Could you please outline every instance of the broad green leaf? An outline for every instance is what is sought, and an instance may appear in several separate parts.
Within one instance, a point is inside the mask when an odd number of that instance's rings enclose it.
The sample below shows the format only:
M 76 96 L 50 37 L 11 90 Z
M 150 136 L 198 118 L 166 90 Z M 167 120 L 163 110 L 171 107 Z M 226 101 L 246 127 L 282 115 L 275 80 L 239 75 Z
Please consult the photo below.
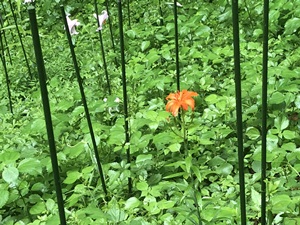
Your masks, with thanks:
M 197 29 L 195 33 L 196 36 L 201 36 L 202 38 L 207 36 L 209 35 L 211 30 L 210 27 L 209 27 L 205 25 L 200 25 Z
M 253 208 L 254 206 L 256 210 L 260 210 L 261 200 L 261 195 L 253 188 L 251 188 L 251 199 L 254 204 L 253 203 Z
M 30 211 L 29 209 L 30 214 L 35 215 L 40 214 L 46 211 L 45 203 L 43 202 L 39 202 L 37 203 L 30 208 Z
M 136 159 L 136 163 L 138 164 L 139 163 L 144 163 L 144 162 L 152 159 L 152 154 L 148 154 L 144 155 L 146 154 L 140 154 L 142 155 L 138 155 Z
M 237 209 L 230 207 L 226 207 L 227 206 L 223 207 L 220 207 L 220 209 L 217 214 L 217 218 L 224 218 L 231 219 L 232 223 L 233 222 L 233 218 L 237 215 L 238 210 L 235 210 Z
M 125 141 L 125 131 L 123 126 L 118 124 L 117 124 L 111 128 L 110 133 L 109 139 L 108 142 L 110 144 L 122 145 Z
M 47 211 L 51 211 L 54 210 L 57 204 L 56 203 L 54 200 L 49 198 L 50 199 L 47 199 L 46 203 L 46 207 Z
M 279 104 L 285 101 L 285 97 L 282 93 L 278 92 L 274 92 L 269 99 L 269 102 L 267 103 L 272 104 Z
M 31 125 L 31 132 L 35 133 L 39 133 L 44 134 L 46 131 L 45 120 L 43 119 L 37 119 L 33 121 Z
M 136 31 L 132 30 L 127 30 L 126 33 L 128 36 L 128 37 L 132 38 L 132 39 L 136 37 Z
M 171 152 L 179 152 L 181 147 L 181 144 L 177 143 L 176 143 L 169 145 L 168 148 Z
M 279 130 L 277 131 L 282 131 L 288 127 L 289 123 L 288 117 L 287 119 L 284 115 L 284 117 L 276 117 L 274 120 L 274 126 Z
M 150 41 L 143 41 L 141 44 L 141 50 L 144 51 L 150 46 Z
M 296 132 L 295 131 L 285 130 L 283 132 L 283 137 L 289 140 L 296 138 Z
M 156 51 L 150 51 L 148 55 L 146 56 L 146 60 L 148 64 L 146 65 L 150 66 L 151 65 L 159 59 L 160 57 L 157 53 Z
M 144 191 L 148 189 L 148 185 L 146 181 L 140 181 L 142 182 L 138 182 L 136 185 L 136 188 L 141 191 Z
M 84 153 L 84 147 L 85 143 L 81 141 L 82 142 L 80 142 L 73 146 L 66 146 L 65 150 L 64 148 L 64 153 L 69 157 L 72 159 L 78 157 L 83 151 Z
M 162 41 L 166 39 L 165 35 L 160 34 L 156 34 L 155 36 L 157 40 L 158 39 L 160 41 Z
M 175 204 L 175 202 L 173 201 L 168 201 L 164 199 L 160 201 L 157 203 L 157 204 L 160 209 L 168 209 L 172 208 Z
M 246 130 L 246 134 L 251 140 L 255 140 L 260 137 L 260 132 L 257 128 L 253 127 L 248 127 Z
M 215 143 L 211 141 L 212 140 L 206 139 L 201 138 L 199 141 L 200 144 L 203 145 L 211 145 Z
M 299 30 L 300 24 L 300 19 L 296 17 L 290 19 L 286 22 L 285 27 L 285 32 L 283 32 L 287 35 L 293 34 L 293 33 L 297 31 L 298 28 Z
M 24 173 L 25 173 L 36 176 L 37 175 L 42 173 L 42 166 L 39 160 L 32 158 L 27 158 L 29 159 L 25 159 L 20 162 L 18 168 L 19 172 Z
M 139 207 L 141 203 L 140 200 L 135 197 L 132 197 L 128 199 L 125 203 L 125 209 L 128 210 L 129 210 Z
M 81 178 L 81 173 L 80 173 L 77 171 L 71 171 L 67 172 L 67 177 L 63 182 L 63 183 L 68 184 L 72 184 L 80 178 Z
M 1 154 L 0 155 L 0 161 L 1 161 L 5 164 L 10 164 L 8 163 L 14 162 L 19 159 L 20 155 L 20 153 L 16 151 L 8 150 L 7 150 Z
M 224 176 L 228 176 L 231 172 L 233 170 L 233 166 L 231 164 L 227 163 L 225 163 L 221 164 L 217 169 L 217 172 L 223 175 Z
M 181 177 L 187 174 L 186 172 L 177 172 L 179 173 L 174 173 L 164 177 L 164 179 L 168 179 L 177 177 Z
M 0 208 L 1 208 L 7 203 L 9 196 L 9 191 L 5 190 L 1 190 L 0 204 Z
M 271 200 L 272 212 L 275 213 L 285 212 L 289 207 L 290 204 L 292 204 L 292 201 L 290 197 L 286 194 L 282 194 L 278 195 L 272 196 Z
M 17 168 L 10 166 L 12 167 L 5 168 L 3 172 L 2 173 L 2 177 L 7 183 L 12 184 L 10 183 L 15 183 L 17 180 L 19 176 L 19 172 Z
M 192 166 L 192 170 L 193 172 L 196 176 L 199 182 L 202 182 L 202 178 L 199 168 L 196 166 Z
M 215 94 L 211 94 L 205 98 L 205 101 L 209 104 L 214 104 L 220 100 L 220 96 L 219 96 Z
M 47 189 L 46 188 L 45 184 L 44 184 L 40 182 L 36 183 L 35 182 L 31 188 L 32 191 L 36 191 L 43 192 Z
M 77 106 L 73 111 L 72 113 L 72 117 L 76 117 L 81 114 L 84 113 L 84 107 L 82 106 Z
M 300 109 L 300 95 L 298 94 L 295 101 L 295 104 L 298 109 Z
M 116 207 L 112 208 L 110 208 L 107 212 L 108 215 L 111 221 L 111 222 L 116 223 L 118 223 L 125 220 L 127 216 L 124 210 L 120 209 Z
M 186 172 L 189 173 L 190 173 L 190 171 L 192 164 L 192 156 L 187 156 L 185 160 Z

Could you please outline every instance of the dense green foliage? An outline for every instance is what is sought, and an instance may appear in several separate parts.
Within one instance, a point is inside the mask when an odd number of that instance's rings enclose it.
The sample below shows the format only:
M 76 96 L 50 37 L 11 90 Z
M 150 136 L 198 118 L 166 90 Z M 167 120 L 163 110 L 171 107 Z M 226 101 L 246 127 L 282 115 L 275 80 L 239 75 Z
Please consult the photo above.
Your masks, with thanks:
M 119 41 L 118 13 L 115 1 L 110 1 L 110 18 L 116 49 L 112 48 L 109 26 L 107 22 L 102 32 L 108 71 L 113 94 L 108 96 L 99 39 L 92 1 L 68 0 L 42 1 L 36 0 L 39 29 L 48 79 L 47 81 L 59 161 L 68 224 L 201 224 L 238 224 L 240 220 L 234 77 L 233 64 L 231 5 L 229 1 L 218 0 L 210 1 L 181 0 L 182 7 L 178 7 L 178 17 L 180 52 L 181 88 L 197 92 L 195 111 L 186 113 L 188 146 L 180 134 L 182 131 L 171 114 L 165 111 L 166 95 L 176 91 L 175 72 L 174 19 L 172 6 L 161 0 L 162 18 L 157 0 L 131 1 L 129 15 L 125 2 L 123 11 L 126 52 L 126 68 L 129 111 L 130 143 L 125 143 Z M 34 79 L 29 76 L 8 5 L 5 1 L 4 28 L 12 61 L 10 65 L 7 50 L 6 57 L 13 102 L 13 114 L 9 113 L 5 76 L 0 76 L 2 87 L 0 91 L 0 172 L 0 223 L 5 225 L 38 224 L 58 224 L 58 217 L 53 177 L 34 55 L 26 5 L 19 0 L 14 4 L 20 30 Z M 298 112 L 300 108 L 299 79 L 300 67 L 299 60 L 300 2 L 296 0 L 273 0 L 270 4 L 268 135 L 267 140 L 267 207 L 269 224 L 300 224 L 300 218 L 300 144 Z M 240 2 L 241 68 L 243 79 L 242 85 L 245 159 L 245 173 L 247 204 L 247 213 L 249 224 L 258 224 L 260 216 L 260 156 L 262 45 L 262 1 L 244 0 Z M 109 194 L 104 195 L 95 162 L 89 132 L 60 12 L 62 3 L 72 19 L 78 19 L 81 25 L 76 28 L 79 34 L 72 37 L 77 55 Z M 128 176 L 133 180 L 133 193 L 128 195 Z M 127 164 L 126 151 L 129 147 L 132 155 L 131 165 Z M 98 5 L 101 12 L 105 7 L 103 0 Z M 117 97 L 121 99 L 119 103 L 114 101 Z M 131 28 L 127 25 L 130 16 Z

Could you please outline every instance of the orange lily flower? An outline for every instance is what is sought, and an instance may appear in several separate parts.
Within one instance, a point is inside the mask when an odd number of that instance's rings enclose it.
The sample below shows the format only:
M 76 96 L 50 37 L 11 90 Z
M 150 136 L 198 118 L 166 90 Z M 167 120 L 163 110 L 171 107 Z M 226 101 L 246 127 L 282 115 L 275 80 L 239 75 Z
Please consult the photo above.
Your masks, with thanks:
M 186 111 L 188 108 L 189 106 L 193 111 L 195 106 L 195 100 L 191 97 L 197 96 L 199 95 L 195 92 L 184 90 L 181 91 L 176 92 L 178 93 L 172 93 L 167 96 L 166 99 L 168 102 L 166 106 L 166 111 L 171 112 L 173 116 L 177 116 L 178 114 L 179 109 L 181 108 Z

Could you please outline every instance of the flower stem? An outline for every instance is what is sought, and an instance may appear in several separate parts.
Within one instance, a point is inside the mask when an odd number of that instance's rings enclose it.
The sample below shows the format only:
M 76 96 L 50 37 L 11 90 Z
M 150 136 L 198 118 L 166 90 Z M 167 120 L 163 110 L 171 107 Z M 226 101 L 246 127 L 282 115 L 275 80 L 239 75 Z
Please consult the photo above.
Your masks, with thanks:
M 186 112 L 182 111 L 181 118 L 181 126 L 183 133 L 183 143 L 184 155 L 185 159 L 189 156 L 188 145 L 188 132 L 187 125 L 185 121 L 185 113 Z M 197 196 L 195 188 L 196 187 L 195 182 L 195 180 L 191 171 L 188 171 L 192 181 L 193 188 L 193 195 L 192 197 L 194 201 L 196 208 L 199 225 L 202 225 L 202 222 L 200 212 L 200 208 L 197 200 Z

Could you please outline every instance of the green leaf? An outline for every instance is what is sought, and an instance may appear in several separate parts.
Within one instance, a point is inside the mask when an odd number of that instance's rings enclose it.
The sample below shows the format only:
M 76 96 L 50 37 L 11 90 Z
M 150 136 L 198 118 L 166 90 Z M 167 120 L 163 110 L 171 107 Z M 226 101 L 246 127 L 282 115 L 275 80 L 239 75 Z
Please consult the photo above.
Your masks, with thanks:
M 260 137 L 260 132 L 257 128 L 253 127 L 248 127 L 246 130 L 246 135 L 250 138 L 248 139 L 255 140 Z
M 43 202 L 39 202 L 37 203 L 33 206 L 31 207 L 29 211 L 31 213 L 29 214 L 35 215 L 43 213 L 45 211 L 46 211 L 45 203 Z
M 72 158 L 70 159 L 77 158 L 83 151 L 84 153 L 84 147 L 85 143 L 81 141 L 80 142 L 73 146 L 66 146 L 65 150 L 64 148 L 64 152 L 68 157 Z
M 283 137 L 289 140 L 296 138 L 296 132 L 295 131 L 285 130 L 283 132 Z
M 19 172 L 24 173 L 25 173 L 36 176 L 37 175 L 42 173 L 42 166 L 39 160 L 32 158 L 27 158 L 29 159 L 25 159 L 20 162 L 18 168 Z
M 150 41 L 143 41 L 141 44 L 141 48 L 142 52 L 146 50 L 150 45 Z
M 284 102 L 285 101 L 285 97 L 282 93 L 278 92 L 274 92 L 271 96 L 269 100 L 269 104 L 279 104 Z
M 271 198 L 271 200 L 272 212 L 275 213 L 285 212 L 288 208 L 289 206 L 292 202 L 291 198 L 286 194 L 279 194 L 281 195 L 276 195 Z
M 31 132 L 35 133 L 39 133 L 44 134 L 46 131 L 45 120 L 43 119 L 37 119 L 33 121 L 31 125 Z
M 181 144 L 177 143 L 176 143 L 169 145 L 168 148 L 171 152 L 179 152 L 181 147 Z
M 164 179 L 166 179 L 178 177 L 182 177 L 182 176 L 186 175 L 186 172 L 177 172 L 179 173 L 174 173 L 164 177 Z
M 159 59 L 160 57 L 157 53 L 156 51 L 150 51 L 148 55 L 146 56 L 146 60 L 148 64 L 146 65 L 150 66 L 151 65 Z
M 169 201 L 164 199 L 162 200 L 157 203 L 158 207 L 158 208 L 163 209 L 167 209 L 174 208 L 172 207 L 176 204 L 175 203 L 174 201 Z
M 128 36 L 128 37 L 132 38 L 132 39 L 136 37 L 136 31 L 132 30 L 127 30 L 126 33 Z
M 67 172 L 67 177 L 63 182 L 63 183 L 68 184 L 72 184 L 80 178 L 81 178 L 81 173 L 80 173 L 77 171 L 71 171 Z
M 196 176 L 199 182 L 202 182 L 202 178 L 199 168 L 196 166 L 192 166 L 192 170 Z
M 125 203 L 125 209 L 128 210 L 129 210 L 139 207 L 141 204 L 140 200 L 135 197 L 132 197 L 128 199 Z
M 298 109 L 300 109 L 300 95 L 298 94 L 295 101 L 295 104 Z
M 46 204 L 47 211 L 50 211 L 54 210 L 57 204 L 56 203 L 53 199 L 47 199 Z
M 258 212 L 260 209 L 261 201 L 261 197 L 259 193 L 253 188 L 251 188 L 251 199 L 254 204 L 251 206 L 255 207 L 255 208 Z
M 0 161 L 4 162 L 4 164 L 8 164 L 12 162 L 14 162 L 18 160 L 20 156 L 20 153 L 16 151 L 7 150 L 1 154 L 0 155 Z
M 152 154 L 145 154 L 147 155 L 143 154 L 142 155 L 138 155 L 136 159 L 136 163 L 138 164 L 139 163 L 145 163 L 145 161 L 148 161 L 152 159 Z
M 9 191 L 5 190 L 1 190 L 0 204 L 0 208 L 1 208 L 7 203 L 9 196 Z
M 127 216 L 124 210 L 117 208 L 112 208 L 108 210 L 107 213 L 109 216 L 112 222 L 117 223 L 118 223 L 125 220 Z
M 233 166 L 231 164 L 227 163 L 224 163 L 218 167 L 217 172 L 223 175 L 224 176 L 228 176 L 231 172 L 233 170 Z
M 298 28 L 299 30 L 300 24 L 300 19 L 296 17 L 290 19 L 286 22 L 285 27 L 285 32 L 283 32 L 287 35 L 293 34 L 293 33 L 297 31 Z
M 220 100 L 220 96 L 219 96 L 215 94 L 211 94 L 205 98 L 205 101 L 209 104 L 214 104 Z
M 3 172 L 2 173 L 2 177 L 7 183 L 12 184 L 10 183 L 15 183 L 17 180 L 19 176 L 19 172 L 17 168 L 10 166 L 12 167 L 5 168 Z
M 141 191 L 144 191 L 148 189 L 148 185 L 146 181 L 140 181 L 142 182 L 138 182 L 136 185 L 136 188 Z
M 190 173 L 190 171 L 192 164 L 192 156 L 187 156 L 185 160 L 186 172 L 189 173 Z
M 282 131 L 288 127 L 289 123 L 289 122 L 288 118 L 284 117 L 276 117 L 274 120 L 274 126 L 279 130 L 277 131 Z

